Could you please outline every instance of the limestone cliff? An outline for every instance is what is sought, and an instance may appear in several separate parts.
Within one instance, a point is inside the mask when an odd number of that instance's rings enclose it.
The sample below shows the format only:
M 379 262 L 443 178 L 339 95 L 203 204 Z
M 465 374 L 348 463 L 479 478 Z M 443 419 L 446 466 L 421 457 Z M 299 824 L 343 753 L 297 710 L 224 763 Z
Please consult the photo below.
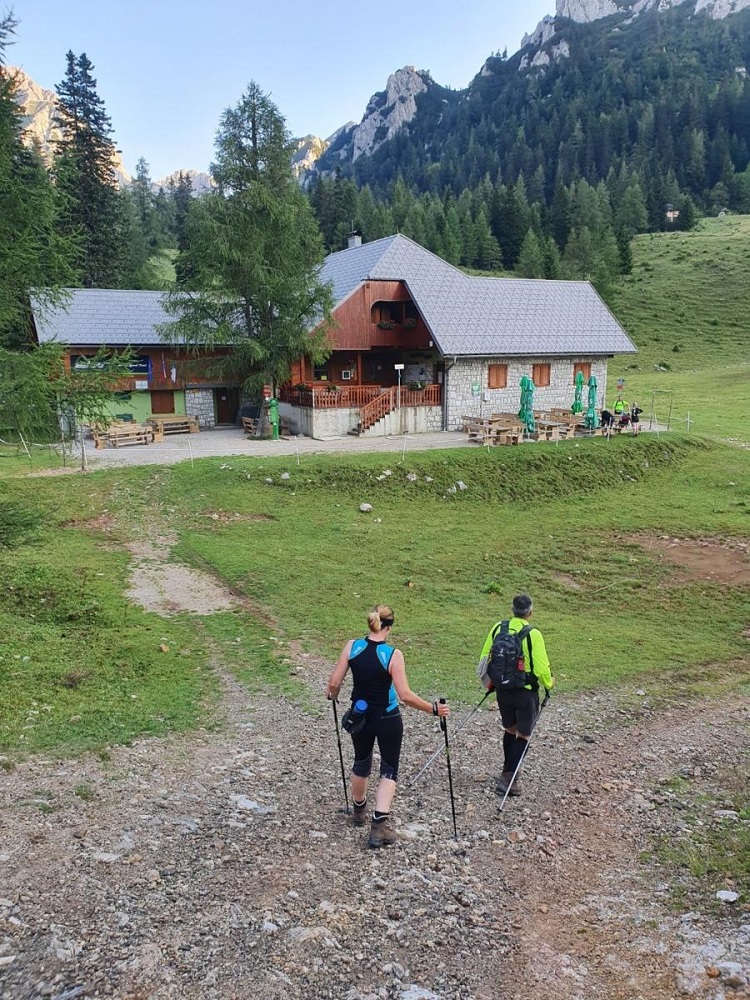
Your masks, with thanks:
M 723 19 L 750 6 L 750 0 L 556 0 L 556 13 L 554 17 L 548 15 L 539 23 L 534 31 L 524 36 L 521 48 L 525 50 L 519 63 L 519 70 L 543 70 L 553 62 L 569 56 L 570 52 L 568 44 L 557 40 L 557 21 L 564 18 L 580 23 L 589 23 L 608 17 L 619 17 L 615 24 L 628 24 L 640 15 L 655 8 L 662 12 L 678 6 L 688 5 L 698 14 L 704 12 L 714 19 Z M 482 72 L 484 76 L 492 72 L 492 60 L 489 60 Z
M 321 155 L 323 154 L 330 144 L 330 140 L 323 139 L 311 134 L 294 140 L 295 150 L 292 156 L 292 170 L 295 176 L 303 186 Z
M 329 148 L 319 161 L 316 170 L 322 174 L 333 172 L 337 164 L 355 162 L 359 157 L 371 155 L 385 142 L 394 136 L 412 120 L 417 112 L 417 97 L 434 85 L 428 72 L 416 70 L 414 66 L 406 66 L 392 74 L 388 79 L 385 90 L 372 95 L 360 124 L 350 123 L 337 131 L 329 140 Z

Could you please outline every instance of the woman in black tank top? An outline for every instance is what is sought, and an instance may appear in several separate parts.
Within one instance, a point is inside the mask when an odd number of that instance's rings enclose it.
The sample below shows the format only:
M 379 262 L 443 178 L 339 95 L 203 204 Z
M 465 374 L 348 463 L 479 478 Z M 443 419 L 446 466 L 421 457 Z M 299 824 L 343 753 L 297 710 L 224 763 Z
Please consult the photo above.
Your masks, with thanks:
M 381 759 L 380 776 L 368 844 L 372 847 L 386 846 L 395 842 L 397 836 L 388 822 L 391 805 L 395 793 L 403 732 L 399 702 L 443 718 L 449 715 L 448 705 L 425 701 L 411 691 L 406 676 L 403 653 L 388 643 L 394 620 L 393 611 L 388 606 L 378 605 L 368 616 L 369 635 L 363 639 L 349 640 L 345 645 L 328 681 L 327 698 L 337 700 L 345 675 L 351 670 L 353 679 L 352 702 L 363 701 L 367 703 L 364 728 L 352 736 L 355 756 L 351 781 L 351 792 L 353 801 L 352 824 L 359 827 L 365 825 L 368 786 L 374 745 L 377 740 Z

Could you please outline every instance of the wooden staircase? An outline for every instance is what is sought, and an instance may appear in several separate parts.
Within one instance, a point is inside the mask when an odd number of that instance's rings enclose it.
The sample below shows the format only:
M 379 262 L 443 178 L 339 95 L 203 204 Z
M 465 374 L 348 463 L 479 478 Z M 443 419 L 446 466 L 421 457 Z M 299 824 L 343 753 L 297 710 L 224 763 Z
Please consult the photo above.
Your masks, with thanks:
M 361 435 L 385 416 L 396 409 L 397 401 L 397 387 L 391 387 L 386 391 L 360 408 L 358 425 L 354 433 Z

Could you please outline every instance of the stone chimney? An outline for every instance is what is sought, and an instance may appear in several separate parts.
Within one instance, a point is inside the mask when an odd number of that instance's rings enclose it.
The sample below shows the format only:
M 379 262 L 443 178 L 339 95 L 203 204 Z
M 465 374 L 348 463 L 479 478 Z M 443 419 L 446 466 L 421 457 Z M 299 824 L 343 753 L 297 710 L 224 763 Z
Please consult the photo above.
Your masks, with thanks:
M 349 249 L 361 246 L 362 244 L 362 236 L 360 232 L 355 230 L 349 234 L 348 239 L 348 247 Z

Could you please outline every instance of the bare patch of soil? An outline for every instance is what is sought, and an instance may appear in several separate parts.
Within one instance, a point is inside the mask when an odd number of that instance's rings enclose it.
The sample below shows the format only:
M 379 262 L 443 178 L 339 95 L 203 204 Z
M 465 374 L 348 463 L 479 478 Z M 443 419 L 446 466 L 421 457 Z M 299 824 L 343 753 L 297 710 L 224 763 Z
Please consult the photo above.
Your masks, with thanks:
M 552 579 L 556 582 L 572 590 L 579 591 L 583 589 L 583 585 L 571 575 L 561 572 L 553 571 L 551 574 Z
M 635 542 L 651 553 L 657 553 L 662 561 L 680 567 L 678 582 L 685 582 L 701 580 L 724 582 L 733 585 L 744 585 L 750 583 L 750 545 L 743 540 L 727 538 L 680 539 L 668 536 L 651 536 L 634 535 L 625 537 L 627 541 Z
M 205 510 L 202 515 L 214 521 L 224 524 L 228 523 L 273 521 L 272 515 L 262 514 L 243 514 L 235 512 Z
M 136 557 L 130 569 L 130 585 L 125 595 L 133 602 L 147 610 L 164 616 L 184 612 L 202 615 L 209 615 L 237 608 L 241 602 L 225 585 L 208 574 L 179 563 L 169 561 L 174 538 L 169 533 L 129 542 L 126 547 Z

